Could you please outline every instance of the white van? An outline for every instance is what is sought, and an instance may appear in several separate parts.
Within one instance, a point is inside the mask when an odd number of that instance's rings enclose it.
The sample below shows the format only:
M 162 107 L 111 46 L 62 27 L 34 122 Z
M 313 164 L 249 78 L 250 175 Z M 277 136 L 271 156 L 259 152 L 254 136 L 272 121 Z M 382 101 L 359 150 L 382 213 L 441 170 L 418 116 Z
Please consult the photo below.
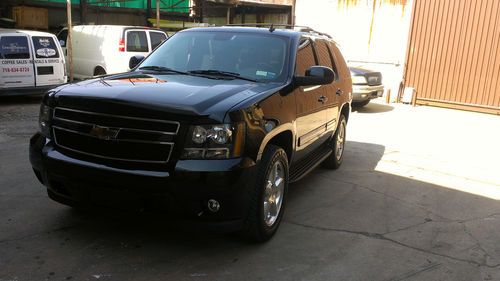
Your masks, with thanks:
M 73 27 L 72 32 L 73 61 L 74 77 L 79 79 L 83 79 L 98 75 L 125 72 L 129 70 L 129 61 L 132 56 L 139 55 L 146 56 L 161 43 L 168 38 L 167 34 L 161 30 L 144 27 L 109 25 L 80 25 Z M 66 45 L 68 31 L 65 27 L 57 36 L 67 56 Z
M 21 30 L 9 29 L 0 29 L 0 96 L 10 95 L 33 94 L 40 94 L 53 87 L 67 82 L 67 78 L 65 70 L 65 61 L 61 47 L 55 35 L 45 32 Z

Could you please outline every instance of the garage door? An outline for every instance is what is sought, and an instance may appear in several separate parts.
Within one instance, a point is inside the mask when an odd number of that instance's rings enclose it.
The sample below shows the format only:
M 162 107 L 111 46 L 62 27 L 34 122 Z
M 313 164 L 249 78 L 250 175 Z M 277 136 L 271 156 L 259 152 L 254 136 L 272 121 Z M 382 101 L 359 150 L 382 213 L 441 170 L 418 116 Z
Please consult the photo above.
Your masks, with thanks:
M 500 1 L 492 0 L 414 0 L 413 7 L 413 18 L 410 30 L 410 40 L 408 46 L 404 86 L 416 88 L 417 92 L 417 103 L 500 114 Z

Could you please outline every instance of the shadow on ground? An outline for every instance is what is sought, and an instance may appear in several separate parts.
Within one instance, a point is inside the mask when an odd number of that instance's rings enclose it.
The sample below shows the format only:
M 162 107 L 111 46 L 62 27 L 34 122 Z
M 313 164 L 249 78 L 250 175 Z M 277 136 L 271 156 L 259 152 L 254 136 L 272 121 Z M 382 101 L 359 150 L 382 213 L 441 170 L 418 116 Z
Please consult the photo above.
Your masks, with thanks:
M 40 103 L 43 96 L 44 95 L 34 95 L 30 96 L 0 96 L 0 106 L 2 105 L 29 104 Z
M 352 111 L 358 112 L 361 113 L 379 113 L 393 111 L 394 107 L 384 104 L 372 102 L 370 102 L 370 103 L 366 105 L 361 107 L 357 106 L 352 106 Z
M 430 184 L 377 171 L 376 168 L 385 151 L 384 146 L 368 143 L 348 142 L 343 166 L 335 171 L 318 168 L 306 178 L 290 187 L 286 215 L 278 234 L 267 244 L 253 244 L 240 239 L 236 235 L 215 233 L 196 228 L 185 228 L 158 214 L 104 211 L 80 212 L 53 202 L 47 198 L 42 186 L 35 181 L 28 166 L 20 168 L 24 178 L 13 182 L 8 180 L 8 168 L 0 169 L 0 186 L 4 187 L 0 196 L 0 210 L 3 220 L 0 235 L 0 280 L 52 279 L 65 280 L 270 280 L 400 280 L 415 276 L 427 280 L 476 280 L 482 276 L 496 279 L 500 267 L 499 202 Z M 5 161 L 14 156 L 2 151 Z M 370 104 L 367 109 L 377 106 Z

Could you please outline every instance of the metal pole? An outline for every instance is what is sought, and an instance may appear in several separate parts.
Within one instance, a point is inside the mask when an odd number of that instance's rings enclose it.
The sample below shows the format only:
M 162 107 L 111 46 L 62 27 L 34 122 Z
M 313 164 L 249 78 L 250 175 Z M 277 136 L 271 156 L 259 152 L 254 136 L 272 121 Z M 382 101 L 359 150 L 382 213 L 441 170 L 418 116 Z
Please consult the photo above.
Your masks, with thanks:
M 160 0 L 156 0 L 156 27 L 159 28 L 160 28 Z
M 66 0 L 67 4 L 67 26 L 68 30 L 67 43 L 67 55 L 69 67 L 69 79 L 71 83 L 73 80 L 73 71 L 72 48 L 72 27 L 71 6 L 71 0 Z

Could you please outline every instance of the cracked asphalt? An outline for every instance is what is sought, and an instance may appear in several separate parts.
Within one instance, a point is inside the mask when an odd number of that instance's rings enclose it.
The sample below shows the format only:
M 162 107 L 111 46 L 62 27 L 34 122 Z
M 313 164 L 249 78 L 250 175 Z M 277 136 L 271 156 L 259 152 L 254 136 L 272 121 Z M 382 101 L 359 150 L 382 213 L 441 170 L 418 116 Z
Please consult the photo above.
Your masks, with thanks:
M 318 169 L 298 183 L 291 185 L 285 219 L 276 236 L 266 244 L 249 244 L 232 235 L 209 232 L 180 227 L 161 216 L 110 211 L 81 212 L 48 200 L 43 187 L 32 173 L 28 158 L 28 139 L 36 130 L 39 98 L 11 98 L 0 100 L 0 281 L 23 280 L 500 280 L 500 117 L 495 116 L 427 107 L 414 107 L 398 104 L 385 105 L 379 101 L 352 112 L 348 126 L 348 140 L 343 167 L 336 171 Z

